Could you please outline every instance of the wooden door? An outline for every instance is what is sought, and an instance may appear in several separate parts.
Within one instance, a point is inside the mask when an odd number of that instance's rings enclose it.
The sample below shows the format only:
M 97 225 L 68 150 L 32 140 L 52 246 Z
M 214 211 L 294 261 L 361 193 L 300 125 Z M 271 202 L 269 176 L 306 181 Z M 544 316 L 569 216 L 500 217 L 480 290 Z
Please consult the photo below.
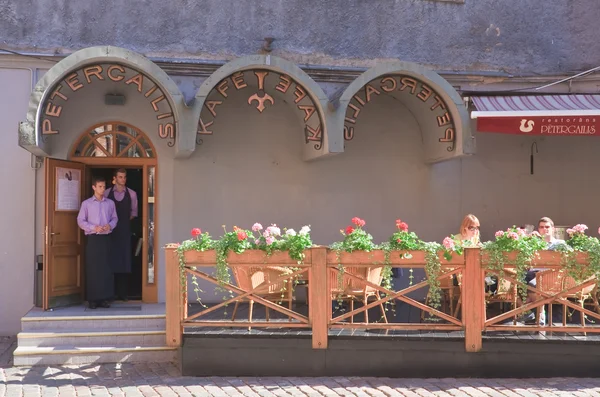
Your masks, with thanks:
M 84 298 L 84 275 L 83 236 L 77 224 L 77 218 L 81 202 L 84 197 L 85 165 L 75 162 L 45 158 L 45 239 L 43 277 L 43 306 L 45 310 L 55 307 L 81 303 Z

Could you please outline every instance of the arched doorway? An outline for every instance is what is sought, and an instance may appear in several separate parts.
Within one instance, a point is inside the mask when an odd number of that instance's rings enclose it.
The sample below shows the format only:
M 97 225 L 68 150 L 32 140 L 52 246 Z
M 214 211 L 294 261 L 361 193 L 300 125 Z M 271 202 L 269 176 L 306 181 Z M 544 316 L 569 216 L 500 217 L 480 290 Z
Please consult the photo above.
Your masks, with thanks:
M 154 146 L 146 134 L 131 124 L 114 121 L 94 125 L 86 129 L 73 144 L 68 156 L 68 161 L 52 159 L 46 161 L 46 242 L 44 277 L 44 309 L 75 303 L 85 300 L 85 277 L 83 233 L 77 228 L 76 219 L 80 202 L 92 196 L 91 184 L 92 176 L 104 176 L 110 188 L 114 171 L 123 167 L 127 173 L 127 186 L 136 192 L 138 200 L 137 217 L 132 219 L 132 271 L 128 283 L 130 299 L 153 303 L 158 301 L 158 273 L 156 263 L 157 197 L 157 154 Z M 78 186 L 72 183 L 78 179 Z
M 138 198 L 138 217 L 132 220 L 133 232 L 132 241 L 134 265 L 130 279 L 130 289 L 133 293 L 132 298 L 146 302 L 157 302 L 157 282 L 155 242 L 156 234 L 156 180 L 157 152 L 147 135 L 139 129 L 126 123 L 118 122 L 111 122 L 95 125 L 85 131 L 74 144 L 69 155 L 70 160 L 86 164 L 86 187 L 89 191 L 87 197 L 92 194 L 90 187 L 92 175 L 104 175 L 107 180 L 107 187 L 111 186 L 112 175 L 116 169 L 126 168 L 128 176 L 128 186 L 136 191 Z

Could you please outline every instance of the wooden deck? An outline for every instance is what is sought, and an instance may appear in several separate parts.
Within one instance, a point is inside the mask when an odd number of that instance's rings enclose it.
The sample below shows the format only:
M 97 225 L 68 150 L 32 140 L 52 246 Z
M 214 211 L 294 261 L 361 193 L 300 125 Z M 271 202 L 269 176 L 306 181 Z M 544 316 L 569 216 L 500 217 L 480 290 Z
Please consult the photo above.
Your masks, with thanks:
M 231 283 L 222 284 L 211 275 L 215 259 L 214 252 L 187 252 L 186 265 L 181 272 L 175 251 L 167 252 L 167 344 L 181 348 L 183 373 L 187 375 L 284 376 L 492 376 L 496 377 L 549 376 L 591 376 L 600 372 L 600 319 L 595 277 L 571 283 L 555 290 L 537 288 L 515 278 L 513 258 L 507 257 L 505 268 L 512 292 L 519 285 L 535 294 L 533 301 L 519 302 L 515 292 L 502 303 L 487 303 L 491 298 L 484 285 L 486 257 L 477 249 L 466 249 L 464 254 L 442 262 L 437 279 L 446 288 L 442 306 L 429 302 L 429 281 L 423 277 L 402 285 L 382 286 L 383 252 L 344 253 L 340 256 L 324 247 L 315 247 L 307 251 L 306 259 L 300 266 L 284 252 L 267 256 L 261 251 L 230 255 L 228 262 L 235 277 Z M 229 291 L 219 303 L 203 306 L 188 300 L 187 287 L 195 278 L 202 279 Z M 423 252 L 413 251 L 408 255 L 395 253 L 385 264 L 394 268 L 424 269 L 427 264 Z M 544 251 L 532 265 L 545 268 L 562 275 L 562 260 L 559 253 Z M 523 314 L 536 311 L 545 306 L 551 322 L 545 325 L 525 325 L 521 319 Z M 297 277 L 306 282 L 306 297 L 308 304 L 289 288 Z M 182 284 L 182 275 L 189 280 Z

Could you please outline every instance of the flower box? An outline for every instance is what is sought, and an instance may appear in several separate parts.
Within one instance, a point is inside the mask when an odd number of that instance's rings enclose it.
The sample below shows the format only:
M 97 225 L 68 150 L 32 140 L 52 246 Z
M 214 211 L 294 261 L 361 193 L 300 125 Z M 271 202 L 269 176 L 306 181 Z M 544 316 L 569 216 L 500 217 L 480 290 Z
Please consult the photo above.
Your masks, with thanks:
M 298 261 L 290 257 L 287 251 L 282 251 L 274 252 L 270 255 L 261 250 L 247 250 L 240 254 L 229 252 L 227 262 L 230 265 L 250 264 L 261 265 L 269 265 L 290 266 L 297 265 Z M 187 266 L 215 266 L 217 262 L 216 255 L 216 251 L 214 250 L 201 251 L 191 250 L 184 252 L 184 261 Z M 306 249 L 305 254 L 304 264 L 311 264 L 312 252 Z
M 362 251 L 346 252 L 343 251 L 338 254 L 335 250 L 328 250 L 327 257 L 327 262 L 331 264 L 341 263 L 343 265 L 385 264 L 385 250 Z M 401 267 L 425 265 L 425 251 L 390 251 L 389 264 Z M 451 261 L 445 260 L 443 251 L 438 253 L 442 265 L 464 265 L 464 256 L 453 253 Z
M 532 260 L 531 267 L 543 268 L 544 267 L 561 267 L 563 263 L 564 254 L 556 251 L 538 251 Z M 505 260 L 505 264 L 510 266 L 515 264 L 518 253 L 517 251 L 513 251 L 504 253 Z M 575 255 L 579 263 L 587 263 L 589 259 L 588 253 L 584 252 L 577 252 Z M 489 254 L 482 250 L 482 265 L 486 265 L 489 264 Z

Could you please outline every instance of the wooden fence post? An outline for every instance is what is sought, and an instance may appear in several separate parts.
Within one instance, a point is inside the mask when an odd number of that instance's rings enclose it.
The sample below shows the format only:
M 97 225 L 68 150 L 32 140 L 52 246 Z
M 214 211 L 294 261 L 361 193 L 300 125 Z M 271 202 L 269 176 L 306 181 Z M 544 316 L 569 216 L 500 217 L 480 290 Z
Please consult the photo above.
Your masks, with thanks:
M 166 340 L 167 346 L 174 347 L 180 347 L 182 338 L 181 314 L 183 314 L 181 310 L 182 297 L 180 287 L 180 273 L 177 249 L 167 248 L 165 253 L 166 261 Z
M 465 347 L 467 352 L 479 352 L 482 348 L 482 334 L 485 316 L 485 304 L 484 273 L 481 263 L 480 248 L 465 248 L 465 272 L 462 283 L 463 305 L 462 313 L 463 323 L 465 330 Z
M 327 262 L 327 247 L 317 247 L 312 249 L 312 265 L 309 271 L 309 289 L 310 299 L 309 308 L 312 327 L 312 345 L 313 349 L 326 349 L 328 346 L 328 339 L 329 313 L 328 306 L 331 306 L 331 294 L 329 290 Z

